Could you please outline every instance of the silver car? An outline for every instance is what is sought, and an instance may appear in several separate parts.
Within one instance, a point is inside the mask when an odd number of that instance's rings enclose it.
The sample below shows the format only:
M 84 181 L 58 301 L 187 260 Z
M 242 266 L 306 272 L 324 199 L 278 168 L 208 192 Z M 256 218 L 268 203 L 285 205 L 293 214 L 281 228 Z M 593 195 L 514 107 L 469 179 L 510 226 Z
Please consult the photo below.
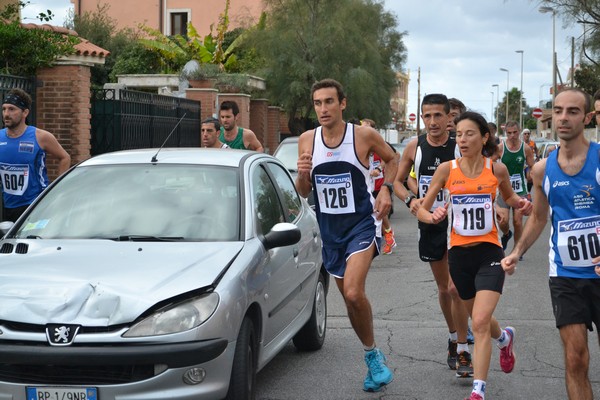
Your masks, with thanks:
M 291 136 L 284 139 L 278 146 L 273 154 L 273 156 L 281 160 L 291 174 L 294 179 L 296 179 L 298 172 L 297 166 L 298 154 L 298 136 Z M 315 202 L 314 191 L 312 189 L 307 198 L 307 200 L 313 211 L 315 207 L 314 200 Z
M 170 399 L 252 399 L 256 375 L 291 339 L 299 350 L 320 350 L 326 336 L 326 296 L 329 280 L 322 266 L 320 234 L 314 213 L 297 193 L 288 171 L 277 158 L 255 152 L 203 149 L 157 149 L 116 152 L 95 157 L 77 165 L 46 190 L 0 241 L 0 399 L 135 400 Z

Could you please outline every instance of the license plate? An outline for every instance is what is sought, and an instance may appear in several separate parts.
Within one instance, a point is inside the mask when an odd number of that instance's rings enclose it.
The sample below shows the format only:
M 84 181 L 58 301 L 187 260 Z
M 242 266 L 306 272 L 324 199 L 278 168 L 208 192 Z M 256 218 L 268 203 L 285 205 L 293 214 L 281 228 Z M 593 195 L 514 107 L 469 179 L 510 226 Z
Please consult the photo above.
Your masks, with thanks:
M 27 387 L 27 400 L 98 400 L 97 393 L 97 388 L 84 388 L 62 387 Z

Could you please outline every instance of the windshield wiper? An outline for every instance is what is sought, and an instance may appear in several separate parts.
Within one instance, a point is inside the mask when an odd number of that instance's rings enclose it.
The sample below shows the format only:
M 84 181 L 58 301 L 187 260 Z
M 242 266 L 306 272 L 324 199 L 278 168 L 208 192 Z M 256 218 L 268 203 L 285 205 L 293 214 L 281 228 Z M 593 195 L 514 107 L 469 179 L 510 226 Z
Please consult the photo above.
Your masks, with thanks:
M 179 241 L 184 239 L 184 237 L 163 237 L 144 235 L 121 235 L 111 240 L 120 241 L 145 242 L 150 242 L 154 241 L 163 242 Z
M 26 236 L 26 239 L 42 239 L 42 237 L 37 235 L 30 235 Z

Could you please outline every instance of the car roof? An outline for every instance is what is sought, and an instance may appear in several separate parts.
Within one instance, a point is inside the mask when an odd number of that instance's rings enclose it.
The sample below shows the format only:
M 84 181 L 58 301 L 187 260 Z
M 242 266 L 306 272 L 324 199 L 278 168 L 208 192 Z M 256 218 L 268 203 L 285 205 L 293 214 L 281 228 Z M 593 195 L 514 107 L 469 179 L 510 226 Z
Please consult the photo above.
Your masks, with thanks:
M 264 154 L 251 151 L 204 148 L 164 148 L 160 150 L 155 149 L 149 149 L 127 150 L 107 153 L 93 157 L 81 163 L 80 166 L 90 166 L 116 164 L 144 164 L 151 163 L 154 156 L 157 155 L 157 159 L 156 163 L 163 164 L 187 164 L 210 165 L 220 165 L 230 167 L 238 167 L 242 162 L 242 160 L 253 155 L 259 156 Z

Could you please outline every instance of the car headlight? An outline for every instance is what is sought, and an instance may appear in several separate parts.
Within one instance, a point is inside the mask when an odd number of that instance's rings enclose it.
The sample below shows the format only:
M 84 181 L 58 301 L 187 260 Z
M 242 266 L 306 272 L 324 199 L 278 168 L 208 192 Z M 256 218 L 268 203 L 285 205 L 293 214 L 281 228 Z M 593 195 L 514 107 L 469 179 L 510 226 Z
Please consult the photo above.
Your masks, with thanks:
M 219 302 L 219 295 L 213 292 L 173 306 L 169 308 L 158 311 L 132 326 L 123 336 L 126 337 L 139 337 L 169 334 L 181 332 L 195 328 L 207 320 L 215 311 Z

